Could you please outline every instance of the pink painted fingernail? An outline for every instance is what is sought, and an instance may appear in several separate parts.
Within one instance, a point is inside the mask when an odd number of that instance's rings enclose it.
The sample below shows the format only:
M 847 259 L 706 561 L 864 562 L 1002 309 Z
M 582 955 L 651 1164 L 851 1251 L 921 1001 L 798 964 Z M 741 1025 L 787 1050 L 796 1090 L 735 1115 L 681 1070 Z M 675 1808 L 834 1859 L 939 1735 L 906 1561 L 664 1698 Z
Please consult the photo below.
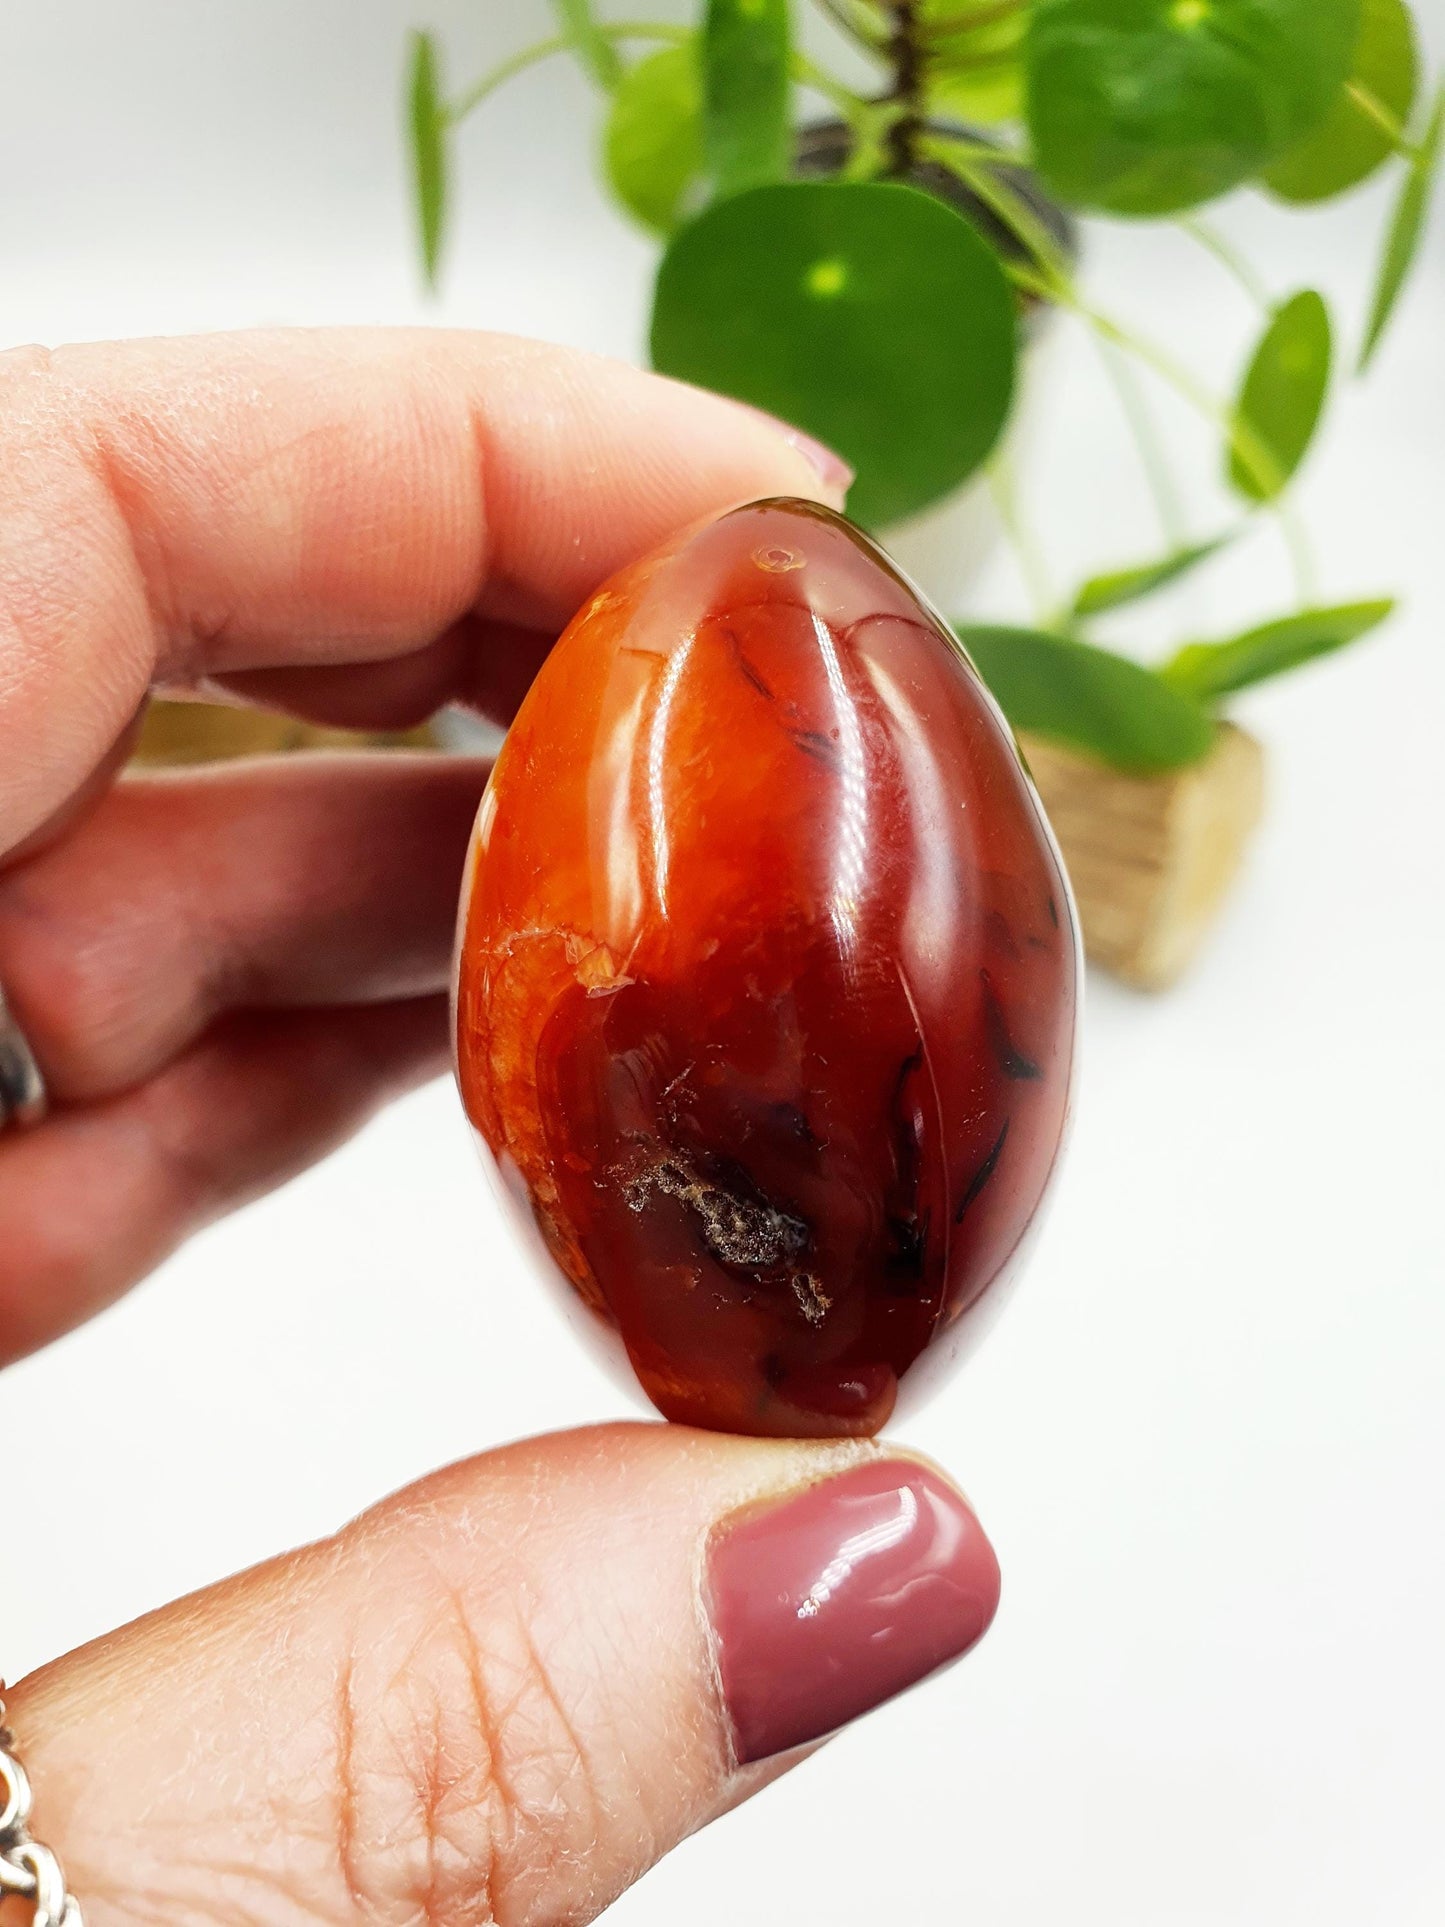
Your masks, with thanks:
M 844 495 L 855 479 L 855 470 L 831 448 L 781 418 L 751 404 L 735 401 L 735 406 L 766 424 L 808 460 L 828 487 Z
M 985 1633 L 997 1609 L 1000 1581 L 997 1557 L 974 1514 L 957 1490 L 928 1467 L 905 1460 L 868 1461 L 785 1500 L 745 1510 L 722 1524 L 708 1548 L 707 1590 L 720 1682 L 739 1764 L 758 1760 L 823 1737 L 966 1653 Z

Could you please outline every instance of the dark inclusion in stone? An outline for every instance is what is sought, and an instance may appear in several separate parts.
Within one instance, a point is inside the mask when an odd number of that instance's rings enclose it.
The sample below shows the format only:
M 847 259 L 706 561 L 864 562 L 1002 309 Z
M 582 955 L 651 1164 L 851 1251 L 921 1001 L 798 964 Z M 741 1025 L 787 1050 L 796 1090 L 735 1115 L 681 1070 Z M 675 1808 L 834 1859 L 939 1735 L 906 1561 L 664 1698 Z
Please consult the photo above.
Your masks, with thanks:
M 1051 1175 L 1067 1106 L 1074 1024 L 1076 943 L 1066 882 L 1007 730 L 955 642 L 877 548 L 839 518 L 807 504 L 769 501 L 691 531 L 614 579 L 582 611 L 549 657 L 502 751 L 480 814 L 459 965 L 458 1067 L 466 1108 L 508 1193 L 540 1236 L 549 1265 L 667 1417 L 726 1429 L 781 1434 L 869 1433 L 941 1362 L 957 1356 L 1012 1267 Z

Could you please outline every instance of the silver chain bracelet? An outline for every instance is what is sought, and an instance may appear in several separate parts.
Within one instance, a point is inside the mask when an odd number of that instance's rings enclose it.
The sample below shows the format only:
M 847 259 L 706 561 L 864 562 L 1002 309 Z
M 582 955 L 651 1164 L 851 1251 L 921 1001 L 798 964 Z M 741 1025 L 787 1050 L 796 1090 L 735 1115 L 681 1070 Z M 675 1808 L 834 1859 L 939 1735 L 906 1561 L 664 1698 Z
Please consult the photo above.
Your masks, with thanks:
M 0 1697 L 0 1899 L 13 1894 L 33 1904 L 32 1927 L 84 1927 L 80 1907 L 67 1890 L 65 1880 L 55 1854 L 32 1839 L 28 1827 L 31 1810 L 31 1792 L 27 1776 L 13 1749 L 13 1738 L 5 1725 L 5 1703 Z

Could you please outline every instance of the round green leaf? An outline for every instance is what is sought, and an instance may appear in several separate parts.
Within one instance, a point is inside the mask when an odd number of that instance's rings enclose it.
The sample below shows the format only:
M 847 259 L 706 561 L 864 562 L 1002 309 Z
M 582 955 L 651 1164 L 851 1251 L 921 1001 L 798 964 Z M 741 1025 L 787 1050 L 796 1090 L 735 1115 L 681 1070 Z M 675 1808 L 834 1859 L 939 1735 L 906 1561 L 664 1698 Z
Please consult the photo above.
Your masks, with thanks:
M 1034 0 L 1027 43 L 1029 118 L 1037 162 L 1048 184 L 1064 201 L 1126 215 L 1156 215 L 1198 205 L 1249 179 L 1312 131 L 1327 113 L 1347 73 L 1359 31 L 1361 0 Z
M 1275 310 L 1248 366 L 1235 413 L 1237 428 L 1228 453 L 1228 480 L 1243 495 L 1254 502 L 1277 498 L 1300 463 L 1315 432 L 1327 392 L 1331 358 L 1331 332 L 1327 307 L 1318 293 L 1306 289 Z
M 858 470 L 849 510 L 875 528 L 905 517 L 947 493 L 983 462 L 1006 420 L 1012 393 L 1017 333 L 1016 306 L 996 256 L 971 225 L 945 204 L 904 184 L 795 182 L 758 188 L 716 203 L 676 235 L 659 268 L 651 332 L 652 362 L 661 372 L 732 395 L 794 423 L 841 453 Z
M 1415 97 L 1417 60 L 1412 21 L 1402 0 L 1363 0 L 1361 26 L 1349 74 L 1322 122 L 1314 132 L 1267 169 L 1262 179 L 1276 196 L 1292 203 L 1309 203 L 1329 198 L 1365 179 L 1395 150 L 1391 137 L 1348 91 L 1351 86 L 1361 89 L 1403 125 L 1408 118 Z
M 641 60 L 624 74 L 613 96 L 603 140 L 604 167 L 610 187 L 624 207 L 652 231 L 666 235 L 675 227 L 703 173 L 702 86 L 696 42 L 691 41 L 669 46 Z
M 1086 752 L 1119 769 L 1144 774 L 1182 766 L 1203 757 L 1214 740 L 1211 718 L 1191 696 L 1165 682 L 1158 674 L 1106 649 L 1047 632 L 991 625 L 962 626 L 955 631 L 1012 725 Z

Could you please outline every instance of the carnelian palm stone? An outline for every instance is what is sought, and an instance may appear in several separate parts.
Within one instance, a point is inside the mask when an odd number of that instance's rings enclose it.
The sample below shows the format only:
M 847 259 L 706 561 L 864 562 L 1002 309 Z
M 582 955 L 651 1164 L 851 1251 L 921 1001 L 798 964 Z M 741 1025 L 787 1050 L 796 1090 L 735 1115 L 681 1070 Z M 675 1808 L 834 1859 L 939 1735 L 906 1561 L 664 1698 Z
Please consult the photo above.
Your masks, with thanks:
M 463 1101 L 502 1178 L 571 1290 L 665 1416 L 723 1430 L 801 1436 L 874 1433 L 934 1362 L 957 1356 L 1017 1255 L 1054 1167 L 1068 1104 L 1078 962 L 1070 895 L 1053 844 L 1007 728 L 955 641 L 876 546 L 840 517 L 803 501 L 772 500 L 733 510 L 616 575 L 577 615 L 542 668 L 501 751 L 478 817 L 459 963 L 457 1039 Z

